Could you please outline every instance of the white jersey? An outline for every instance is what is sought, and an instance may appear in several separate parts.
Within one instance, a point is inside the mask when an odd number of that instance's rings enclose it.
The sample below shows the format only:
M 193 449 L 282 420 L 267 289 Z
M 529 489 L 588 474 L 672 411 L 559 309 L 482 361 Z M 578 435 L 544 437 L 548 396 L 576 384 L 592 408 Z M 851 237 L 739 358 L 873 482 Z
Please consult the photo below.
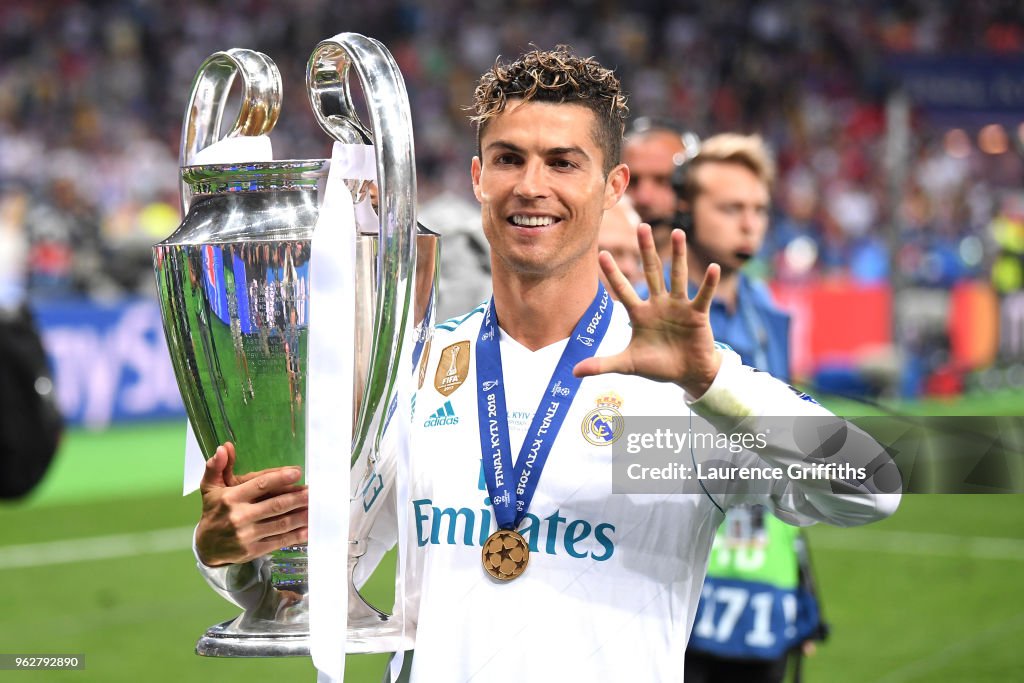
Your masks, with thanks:
M 682 681 L 682 654 L 688 640 L 715 531 L 723 519 L 722 508 L 739 500 L 698 494 L 612 494 L 612 447 L 594 445 L 585 438 L 580 425 L 601 400 L 614 395 L 623 416 L 677 416 L 689 413 L 746 415 L 767 405 L 775 415 L 828 414 L 767 375 L 743 367 L 731 352 L 712 388 L 696 403 L 678 386 L 620 374 L 584 378 L 551 450 L 526 518 L 518 529 L 531 546 L 529 566 L 521 577 L 503 583 L 489 578 L 481 564 L 481 546 L 496 526 L 481 467 L 475 348 L 484 308 L 437 327 L 423 384 L 417 395 L 413 422 L 411 499 L 408 512 L 412 599 L 419 602 L 411 681 L 435 683 L 473 681 Z M 512 453 L 517 454 L 567 341 L 532 352 L 501 332 L 500 347 Z M 788 480 L 777 482 L 769 500 L 785 520 L 806 525 L 820 519 L 849 524 L 885 515 L 871 496 L 801 495 Z M 625 309 L 618 304 L 597 355 L 615 354 L 627 346 L 631 334 Z M 804 461 L 801 454 L 776 453 L 778 466 Z M 725 453 L 738 464 L 759 464 L 755 455 Z
M 518 529 L 531 547 L 528 569 L 517 579 L 501 583 L 485 574 L 480 556 L 484 540 L 497 529 L 483 474 L 477 412 L 476 343 L 484 308 L 437 327 L 413 410 L 410 498 L 398 511 L 407 515 L 407 611 L 415 623 L 415 647 L 410 680 L 420 683 L 587 681 L 683 681 L 682 657 L 694 617 L 713 537 L 729 505 L 750 500 L 750 495 L 662 494 L 618 494 L 612 492 L 612 447 L 595 445 L 584 437 L 583 421 L 601 400 L 614 396 L 622 416 L 685 416 L 693 412 L 707 419 L 736 425 L 744 416 L 829 414 L 768 375 L 742 366 L 734 353 L 726 351 L 722 368 L 706 395 L 695 401 L 676 385 L 621 374 L 584 378 L 549 455 L 527 515 Z M 836 495 L 828 483 L 788 479 L 767 483 L 757 499 L 790 523 L 807 524 L 820 520 L 845 525 L 868 522 L 893 512 L 899 495 Z M 567 340 L 532 352 L 501 332 L 500 347 L 512 453 L 517 454 Z M 769 442 L 759 457 L 750 452 L 715 454 L 738 465 L 808 467 L 793 444 Z M 625 309 L 617 304 L 597 355 L 615 354 L 627 346 L 631 333 Z M 225 588 L 225 573 L 200 567 L 217 590 L 244 606 L 246 595 Z

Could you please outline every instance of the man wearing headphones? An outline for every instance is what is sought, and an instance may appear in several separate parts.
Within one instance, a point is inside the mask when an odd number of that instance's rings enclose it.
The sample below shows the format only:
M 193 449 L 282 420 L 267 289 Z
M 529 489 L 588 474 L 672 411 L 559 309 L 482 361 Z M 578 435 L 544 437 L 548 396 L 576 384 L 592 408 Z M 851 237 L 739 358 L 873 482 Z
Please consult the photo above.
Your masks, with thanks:
M 674 124 L 641 116 L 632 124 L 624 142 L 623 151 L 623 161 L 630 169 L 630 181 L 626 191 L 642 221 L 651 226 L 659 256 L 664 263 L 669 263 L 671 255 L 671 233 L 678 200 L 672 186 L 673 173 L 684 163 L 693 150 L 688 148 L 698 140 Z
M 718 338 L 727 341 L 748 364 L 785 380 L 789 380 L 788 340 L 789 316 L 778 309 L 764 286 L 747 278 L 740 269 L 760 251 L 767 230 L 770 204 L 770 187 L 774 179 L 774 165 L 760 137 L 727 133 L 713 136 L 702 143 L 698 154 L 677 167 L 671 179 L 679 203 L 673 222 L 688 234 L 688 265 L 692 272 L 704 272 L 696 269 L 715 262 L 721 266 L 722 276 L 711 311 L 712 326 Z
M 790 652 L 799 654 L 802 643 L 823 633 L 804 543 L 799 531 L 775 518 L 763 506 L 742 506 L 730 510 L 715 539 L 697 616 L 686 654 L 685 677 L 688 683 L 717 683 L 743 680 L 760 683 L 777 683 L 784 678 Z M 745 363 L 789 382 L 789 316 L 776 307 L 766 287 L 742 274 L 742 267 L 759 252 L 767 232 L 774 165 L 761 137 L 724 133 L 708 138 L 689 159 L 677 164 L 671 176 L 671 189 L 677 202 L 671 224 L 687 232 L 689 272 L 702 273 L 712 262 L 721 265 L 721 281 L 709 313 L 716 338 L 732 346 Z

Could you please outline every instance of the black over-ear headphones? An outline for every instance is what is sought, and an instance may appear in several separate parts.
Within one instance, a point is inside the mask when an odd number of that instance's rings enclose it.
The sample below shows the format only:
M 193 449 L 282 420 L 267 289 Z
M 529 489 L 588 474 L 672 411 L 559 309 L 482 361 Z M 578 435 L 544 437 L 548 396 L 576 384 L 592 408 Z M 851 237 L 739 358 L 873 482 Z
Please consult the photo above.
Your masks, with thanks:
M 687 131 L 680 135 L 685 145 L 684 158 L 674 169 L 670 182 L 677 200 L 677 207 L 673 221 L 674 227 L 682 229 L 688 238 L 693 237 L 695 226 L 693 211 L 693 197 L 687 196 L 690 183 L 690 175 L 695 157 L 699 154 L 701 140 L 695 133 Z M 687 208 L 683 209 L 678 206 L 681 201 L 686 201 Z

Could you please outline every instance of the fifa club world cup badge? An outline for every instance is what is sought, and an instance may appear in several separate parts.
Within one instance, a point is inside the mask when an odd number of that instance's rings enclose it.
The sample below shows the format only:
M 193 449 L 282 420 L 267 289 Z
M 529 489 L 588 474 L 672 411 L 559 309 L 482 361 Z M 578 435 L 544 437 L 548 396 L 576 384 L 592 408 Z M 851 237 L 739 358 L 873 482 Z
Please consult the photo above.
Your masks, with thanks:
M 581 427 L 584 438 L 592 444 L 599 446 L 611 445 L 620 437 L 624 429 L 624 418 L 619 411 L 623 404 L 623 399 L 613 392 L 609 391 L 597 397 L 596 402 L 597 407 L 586 414 L 582 421 Z
M 468 376 L 471 346 L 469 339 L 449 345 L 441 351 L 434 381 L 436 390 L 444 396 L 448 396 L 461 386 Z

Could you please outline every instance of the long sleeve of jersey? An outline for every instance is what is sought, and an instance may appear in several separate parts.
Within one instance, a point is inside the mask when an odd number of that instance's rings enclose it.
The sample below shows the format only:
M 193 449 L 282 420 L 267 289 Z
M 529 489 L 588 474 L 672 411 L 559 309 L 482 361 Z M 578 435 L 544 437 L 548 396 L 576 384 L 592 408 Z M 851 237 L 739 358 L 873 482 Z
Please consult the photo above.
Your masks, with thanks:
M 247 609 L 259 603 L 265 589 L 266 582 L 260 578 L 267 566 L 262 558 L 251 562 L 213 567 L 205 565 L 199 557 L 194 536 L 192 548 L 197 567 L 205 580 L 218 594 L 242 608 Z
M 792 524 L 805 525 L 818 521 L 840 526 L 855 526 L 885 518 L 895 512 L 900 500 L 900 476 L 890 456 L 873 438 L 825 409 L 811 398 L 767 374 L 742 365 L 736 353 L 726 352 L 718 375 L 709 390 L 696 401 L 689 396 L 687 402 L 694 413 L 708 422 L 721 433 L 751 435 L 745 443 L 759 443 L 757 447 L 731 457 L 734 465 L 773 469 L 784 476 L 756 485 L 750 481 L 730 483 L 708 493 L 722 509 L 735 504 L 756 502 L 770 505 L 779 517 Z

